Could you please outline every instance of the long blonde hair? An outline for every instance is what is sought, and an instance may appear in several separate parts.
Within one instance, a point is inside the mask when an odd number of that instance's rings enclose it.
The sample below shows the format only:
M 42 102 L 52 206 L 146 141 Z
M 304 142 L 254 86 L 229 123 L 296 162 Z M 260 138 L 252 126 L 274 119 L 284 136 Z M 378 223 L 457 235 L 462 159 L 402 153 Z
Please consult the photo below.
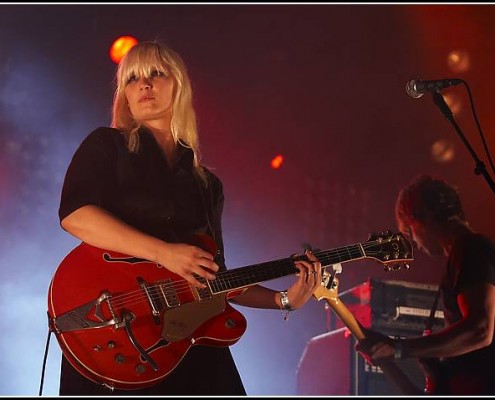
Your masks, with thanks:
M 114 94 L 112 112 L 112 127 L 120 130 L 125 134 L 128 148 L 130 152 L 137 152 L 139 148 L 139 137 L 137 133 L 142 126 L 140 122 L 134 119 L 129 110 L 124 90 L 131 76 L 141 76 L 150 77 L 152 72 L 156 70 L 172 78 L 174 85 L 171 124 L 171 132 L 175 143 L 179 142 L 192 149 L 194 156 L 193 162 L 196 171 L 204 178 L 203 170 L 200 164 L 200 153 L 195 110 L 192 101 L 192 90 L 186 67 L 181 57 L 174 51 L 165 45 L 155 41 L 141 42 L 132 47 L 118 65 L 116 76 L 116 88 Z

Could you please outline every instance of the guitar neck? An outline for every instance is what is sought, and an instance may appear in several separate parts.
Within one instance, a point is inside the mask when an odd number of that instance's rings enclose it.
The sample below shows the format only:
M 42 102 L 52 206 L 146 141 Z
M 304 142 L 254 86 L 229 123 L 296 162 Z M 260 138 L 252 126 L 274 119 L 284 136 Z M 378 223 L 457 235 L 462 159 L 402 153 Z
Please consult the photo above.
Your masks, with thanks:
M 365 338 L 365 335 L 359 323 L 352 314 L 347 308 L 344 303 L 338 299 L 327 299 L 328 304 L 330 305 L 333 310 L 357 340 L 361 340 Z
M 301 255 L 247 266 L 241 268 L 225 271 L 218 274 L 215 280 L 208 283 L 210 286 L 213 294 L 229 291 L 246 287 L 259 283 L 286 276 L 296 274 L 298 271 L 294 264 L 295 261 L 307 259 Z M 361 244 L 355 244 L 330 250 L 315 252 L 314 255 L 320 262 L 324 268 L 330 265 L 365 258 L 365 254 Z
M 376 365 L 380 367 L 383 372 L 397 387 L 403 395 L 418 395 L 423 394 L 397 366 L 393 361 L 376 362 Z M 326 299 L 327 302 L 341 320 L 357 340 L 361 340 L 365 338 L 365 335 L 359 323 L 345 305 L 338 297 Z

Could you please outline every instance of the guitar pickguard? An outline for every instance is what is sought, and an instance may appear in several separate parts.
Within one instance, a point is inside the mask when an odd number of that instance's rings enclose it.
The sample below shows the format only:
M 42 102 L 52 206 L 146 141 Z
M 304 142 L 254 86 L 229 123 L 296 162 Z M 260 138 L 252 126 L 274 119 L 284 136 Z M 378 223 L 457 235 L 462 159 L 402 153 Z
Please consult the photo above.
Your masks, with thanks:
M 162 337 L 172 342 L 182 340 L 193 334 L 197 329 L 201 325 L 212 318 L 224 312 L 226 307 L 225 299 L 225 295 L 220 294 L 205 300 L 197 301 L 184 304 L 177 308 L 171 309 L 165 312 L 163 318 L 163 322 Z

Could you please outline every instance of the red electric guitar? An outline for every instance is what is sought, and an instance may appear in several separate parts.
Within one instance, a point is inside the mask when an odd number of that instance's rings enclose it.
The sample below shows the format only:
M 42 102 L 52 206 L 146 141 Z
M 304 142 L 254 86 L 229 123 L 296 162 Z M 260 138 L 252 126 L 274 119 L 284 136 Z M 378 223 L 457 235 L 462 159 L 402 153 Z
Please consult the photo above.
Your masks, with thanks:
M 246 331 L 246 321 L 243 315 L 229 304 L 228 299 L 238 295 L 251 285 L 297 273 L 294 261 L 305 256 L 296 256 L 219 272 L 214 281 L 205 281 L 207 288 L 198 290 L 183 279 L 157 263 L 94 247 L 82 242 L 66 256 L 58 267 L 49 286 L 48 311 L 51 327 L 66 358 L 82 375 L 95 382 L 112 388 L 137 389 L 153 385 L 164 379 L 181 361 L 192 345 L 229 346 L 237 342 Z M 366 242 L 313 253 L 324 267 L 335 264 L 366 258 L 374 259 L 389 269 L 396 269 L 400 262 L 413 260 L 412 246 L 403 235 L 388 233 L 372 236 Z M 216 246 L 208 235 L 196 235 L 189 242 L 215 254 Z

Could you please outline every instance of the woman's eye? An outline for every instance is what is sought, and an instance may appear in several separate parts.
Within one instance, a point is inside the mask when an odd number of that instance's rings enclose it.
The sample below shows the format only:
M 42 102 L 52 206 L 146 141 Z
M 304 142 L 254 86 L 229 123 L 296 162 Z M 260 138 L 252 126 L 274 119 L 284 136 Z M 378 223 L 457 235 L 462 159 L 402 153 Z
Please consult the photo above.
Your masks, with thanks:
M 134 75 L 132 75 L 128 78 L 127 83 L 129 83 L 137 80 L 136 76 Z
M 151 73 L 151 77 L 165 76 L 164 75 L 164 73 L 160 71 L 156 70 L 153 70 Z

